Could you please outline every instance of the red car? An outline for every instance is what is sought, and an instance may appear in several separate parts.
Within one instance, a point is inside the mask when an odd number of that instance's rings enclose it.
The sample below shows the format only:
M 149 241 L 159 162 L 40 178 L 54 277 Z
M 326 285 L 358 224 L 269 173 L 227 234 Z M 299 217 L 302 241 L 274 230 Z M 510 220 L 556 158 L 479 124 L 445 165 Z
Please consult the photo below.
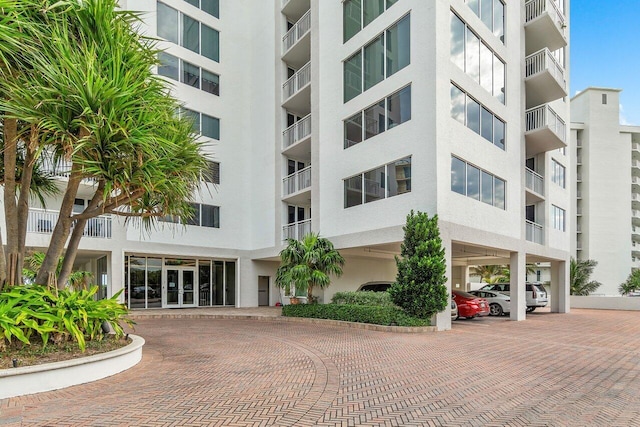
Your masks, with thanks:
M 488 316 L 490 313 L 490 307 L 487 301 L 483 298 L 476 297 L 476 296 L 466 292 L 456 290 L 452 290 L 452 295 L 458 307 L 458 316 L 469 319 L 480 316 Z

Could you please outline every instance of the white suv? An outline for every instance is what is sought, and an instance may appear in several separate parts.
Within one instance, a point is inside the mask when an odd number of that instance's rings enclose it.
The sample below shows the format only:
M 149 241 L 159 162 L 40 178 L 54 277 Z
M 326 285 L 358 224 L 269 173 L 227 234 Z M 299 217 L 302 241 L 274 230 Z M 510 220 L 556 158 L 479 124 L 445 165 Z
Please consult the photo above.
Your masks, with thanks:
M 533 283 L 526 283 L 526 294 L 527 312 L 532 312 L 539 307 L 545 307 L 548 303 L 548 299 L 547 292 L 541 284 Z M 481 290 L 485 290 L 496 291 L 508 295 L 510 294 L 510 283 L 497 283 L 495 284 L 488 284 L 482 287 Z

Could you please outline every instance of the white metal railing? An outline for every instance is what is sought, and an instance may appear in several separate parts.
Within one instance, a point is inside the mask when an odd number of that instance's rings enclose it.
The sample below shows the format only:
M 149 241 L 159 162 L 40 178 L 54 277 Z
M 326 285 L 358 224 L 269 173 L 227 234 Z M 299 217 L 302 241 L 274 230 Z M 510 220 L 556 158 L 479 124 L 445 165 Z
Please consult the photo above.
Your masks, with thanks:
M 550 129 L 564 142 L 566 138 L 566 127 L 565 123 L 549 105 L 544 105 L 526 110 L 526 131 L 530 131 L 547 127 Z
M 582 155 L 580 154 L 578 154 L 576 158 L 576 161 L 578 165 L 582 164 Z
M 632 164 L 631 164 L 633 168 L 640 168 L 640 161 L 638 160 L 632 160 Z
M 640 202 L 640 194 L 634 193 L 632 195 L 632 201 L 639 202 Z
M 578 139 L 577 142 L 577 147 L 582 147 L 582 140 Z
M 59 212 L 33 208 L 29 210 L 27 225 L 27 232 L 47 234 L 51 234 L 58 220 Z M 100 216 L 88 219 L 84 229 L 83 236 L 87 237 L 102 238 L 112 238 L 112 220 L 111 216 Z
M 544 195 L 544 178 L 539 174 L 529 168 L 525 168 L 525 182 L 526 188 L 537 193 L 537 194 Z
M 576 209 L 576 213 L 578 216 L 582 215 L 582 207 L 577 207 Z
M 308 32 L 310 31 L 311 25 L 311 15 L 309 10 L 303 15 L 283 37 L 283 53 L 287 52 L 290 48 Z
M 537 18 L 546 12 L 547 12 L 563 33 L 566 26 L 564 13 L 560 9 L 555 0 L 528 0 L 525 5 L 525 22 L 527 23 Z
M 632 210 L 632 216 L 636 218 L 640 218 L 640 210 Z
M 640 143 L 634 142 L 632 144 L 632 150 L 639 151 L 640 149 Z
M 529 241 L 540 244 L 543 244 L 543 226 L 528 220 L 526 220 L 526 240 Z
M 291 97 L 310 82 L 311 78 L 311 67 L 310 61 L 302 67 L 290 78 L 283 84 L 283 95 L 285 100 Z
M 311 186 L 311 165 L 304 168 L 283 178 L 283 194 L 286 196 L 302 190 Z
M 582 198 L 582 192 L 581 190 L 577 190 L 576 193 L 577 198 L 580 198 L 578 199 Z
M 580 182 L 582 181 L 582 175 L 581 173 L 577 173 L 576 176 L 577 181 Z
M 283 241 L 289 238 L 299 240 L 303 238 L 307 234 L 311 233 L 311 219 L 308 219 L 300 221 L 294 223 L 283 226 Z
M 526 77 L 532 76 L 547 70 L 564 89 L 566 89 L 566 81 L 564 73 L 564 69 L 553 55 L 549 49 L 546 47 L 530 55 L 525 60 L 525 69 Z
M 579 234 L 580 233 L 582 232 L 582 228 L 581 224 L 576 224 L 576 230 Z
M 48 158 L 43 160 L 42 167 L 43 171 L 53 175 L 55 177 L 68 179 L 71 173 L 72 163 L 63 159 L 58 160 L 55 164 L 51 159 Z M 83 178 L 83 181 L 94 183 L 97 181 L 95 178 L 90 178 L 86 177 L 88 178 Z
M 289 127 L 283 131 L 283 149 L 285 149 L 299 141 L 307 137 L 311 134 L 311 115 L 309 114 Z
M 632 184 L 640 185 L 640 177 L 634 176 L 632 178 Z
M 581 249 L 582 251 L 582 242 L 577 242 L 576 245 L 576 249 L 580 251 Z

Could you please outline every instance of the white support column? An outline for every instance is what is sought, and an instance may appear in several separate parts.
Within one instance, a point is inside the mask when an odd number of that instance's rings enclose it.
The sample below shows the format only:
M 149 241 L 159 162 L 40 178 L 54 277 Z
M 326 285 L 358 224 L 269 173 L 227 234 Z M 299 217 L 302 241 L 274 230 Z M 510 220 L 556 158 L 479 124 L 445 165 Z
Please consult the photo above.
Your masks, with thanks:
M 451 253 L 452 247 L 450 239 L 441 235 L 442 241 L 442 245 L 445 250 L 445 255 L 446 269 L 445 274 L 447 278 L 445 285 L 447 287 L 448 295 L 451 295 L 452 281 L 452 270 Z M 451 313 L 449 299 L 447 305 L 444 311 L 438 313 L 432 317 L 432 324 L 436 327 L 438 331 L 451 330 Z
M 510 320 L 520 321 L 526 319 L 526 258 L 524 252 L 511 252 L 510 257 L 510 297 L 511 303 Z
M 124 269 L 125 256 L 124 251 L 114 252 L 116 251 L 108 253 L 107 257 L 110 288 L 108 291 L 108 297 L 110 297 L 120 290 L 124 288 L 126 284 L 126 279 L 124 276 L 125 267 Z M 124 291 L 119 298 L 119 302 L 124 303 Z
M 568 313 L 570 310 L 570 292 L 569 273 L 568 262 L 564 261 L 552 261 L 550 266 L 551 268 L 551 311 L 558 313 Z

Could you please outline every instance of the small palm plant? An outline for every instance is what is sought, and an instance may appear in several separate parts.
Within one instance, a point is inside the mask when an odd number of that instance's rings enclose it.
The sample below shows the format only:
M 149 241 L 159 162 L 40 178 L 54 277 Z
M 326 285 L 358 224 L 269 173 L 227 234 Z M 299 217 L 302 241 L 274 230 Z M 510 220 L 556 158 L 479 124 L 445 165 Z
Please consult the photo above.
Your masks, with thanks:
M 597 261 L 589 259 L 587 260 L 577 260 L 571 257 L 570 264 L 570 295 L 587 296 L 603 285 L 597 281 L 590 281 L 589 279 L 594 269 L 597 265 Z
M 628 277 L 626 281 L 619 285 L 618 291 L 624 296 L 636 291 L 640 290 L 640 270 L 633 270 Z
M 313 301 L 313 289 L 317 287 L 323 289 L 330 285 L 330 274 L 338 277 L 342 275 L 345 260 L 328 239 L 319 237 L 318 233 L 309 233 L 300 241 L 293 239 L 287 239 L 287 246 L 280 252 L 281 264 L 277 271 L 275 283 L 280 288 L 292 287 L 298 290 L 307 290 L 307 302 Z

